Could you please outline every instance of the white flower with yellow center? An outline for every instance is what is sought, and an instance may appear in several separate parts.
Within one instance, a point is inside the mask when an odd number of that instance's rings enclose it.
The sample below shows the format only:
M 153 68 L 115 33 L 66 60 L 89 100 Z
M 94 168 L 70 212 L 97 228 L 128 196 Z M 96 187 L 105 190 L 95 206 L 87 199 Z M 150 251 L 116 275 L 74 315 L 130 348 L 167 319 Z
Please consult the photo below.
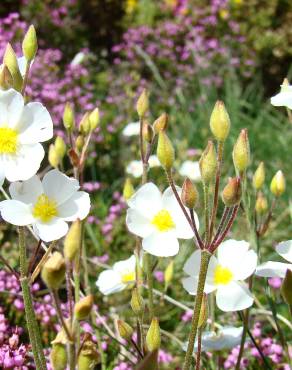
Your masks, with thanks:
M 134 255 L 133 255 L 128 259 L 117 262 L 113 265 L 111 269 L 105 270 L 100 273 L 96 284 L 102 294 L 107 295 L 114 293 L 120 292 L 126 288 L 131 284 L 135 282 L 136 270 L 136 259 Z
M 247 286 L 243 281 L 251 275 L 255 271 L 257 263 L 257 255 L 253 250 L 249 250 L 249 244 L 245 241 L 238 241 L 230 239 L 222 243 L 218 249 L 218 257 L 212 256 L 209 264 L 204 292 L 208 294 L 216 290 L 216 302 L 218 307 L 225 312 L 242 310 L 253 305 L 253 298 Z M 191 295 L 196 295 L 198 282 L 201 256 L 201 251 L 198 250 L 193 253 L 184 265 L 184 270 L 190 277 L 183 279 L 183 286 Z
M 280 262 L 269 261 L 258 266 L 255 273 L 259 276 L 264 277 L 277 277 L 284 278 L 286 274 L 287 269 L 290 269 L 292 272 L 292 240 L 288 240 L 280 243 L 276 246 L 276 250 L 278 254 L 290 263 L 286 263 Z
M 280 93 L 277 94 L 271 98 L 271 104 L 274 106 L 282 106 L 292 109 L 292 86 L 290 85 L 289 84 L 288 80 L 285 79 L 281 87 Z
M 24 105 L 24 100 L 21 94 L 12 89 L 5 91 L 0 90 L 0 167 L 9 181 L 26 180 L 33 176 L 37 171 L 44 156 L 44 149 L 40 143 L 49 140 L 53 135 L 53 124 L 49 113 L 45 107 L 40 103 L 34 102 Z
M 140 134 L 140 123 L 139 121 L 137 122 L 132 122 L 126 125 L 123 130 L 122 132 L 123 136 L 129 137 L 132 136 L 136 136 Z
M 12 199 L 0 202 L 0 210 L 2 218 L 6 221 L 14 225 L 20 226 L 33 225 L 33 229 L 37 236 L 43 241 L 48 242 L 59 239 L 67 233 L 68 229 L 67 221 L 83 220 L 88 214 L 90 209 L 90 201 L 89 196 L 86 192 L 78 191 L 79 187 L 78 181 L 63 174 L 57 170 L 50 170 L 44 177 L 41 182 L 37 175 L 24 182 L 15 182 L 10 184 L 9 191 Z
M 140 188 L 128 201 L 129 208 L 127 212 L 126 223 L 130 232 L 143 238 L 142 245 L 144 250 L 153 255 L 161 257 L 167 257 L 176 255 L 179 251 L 179 244 L 178 239 L 188 239 L 193 238 L 194 234 L 190 226 L 185 218 L 181 209 L 170 187 L 162 195 L 158 188 L 152 183 L 147 183 Z M 195 215 L 197 227 L 199 226 L 197 216 Z M 179 195 L 182 189 L 177 188 Z
M 199 166 L 199 162 L 197 161 L 185 160 L 187 161 L 183 162 L 179 170 L 179 174 L 184 177 L 188 177 L 190 179 L 196 182 L 200 181 L 201 179 L 201 174 Z

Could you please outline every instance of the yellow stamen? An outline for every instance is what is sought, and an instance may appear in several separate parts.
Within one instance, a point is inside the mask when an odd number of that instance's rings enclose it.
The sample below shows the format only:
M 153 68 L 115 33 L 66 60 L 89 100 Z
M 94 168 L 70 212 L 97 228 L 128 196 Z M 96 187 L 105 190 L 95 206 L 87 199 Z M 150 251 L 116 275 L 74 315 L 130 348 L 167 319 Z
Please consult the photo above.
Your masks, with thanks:
M 134 271 L 132 272 L 127 272 L 123 274 L 122 275 L 122 282 L 125 284 L 130 282 L 134 282 L 135 280 L 135 273 Z
M 0 154 L 15 154 L 17 150 L 18 136 L 18 132 L 15 130 L 8 127 L 0 127 Z
M 218 284 L 225 285 L 229 284 L 230 282 L 233 278 L 233 273 L 227 268 L 220 265 L 219 265 L 215 268 L 214 277 L 214 283 L 218 285 Z
M 175 223 L 174 223 L 172 218 L 170 214 L 167 210 L 163 209 L 164 210 L 159 211 L 153 218 L 151 222 L 160 232 L 170 231 L 169 230 L 175 227 Z
M 57 209 L 57 205 L 55 201 L 50 199 L 47 195 L 43 194 L 41 194 L 38 198 L 33 208 L 33 212 L 32 212 L 34 217 L 41 220 L 43 222 L 49 222 L 53 217 L 57 216 L 58 212 Z

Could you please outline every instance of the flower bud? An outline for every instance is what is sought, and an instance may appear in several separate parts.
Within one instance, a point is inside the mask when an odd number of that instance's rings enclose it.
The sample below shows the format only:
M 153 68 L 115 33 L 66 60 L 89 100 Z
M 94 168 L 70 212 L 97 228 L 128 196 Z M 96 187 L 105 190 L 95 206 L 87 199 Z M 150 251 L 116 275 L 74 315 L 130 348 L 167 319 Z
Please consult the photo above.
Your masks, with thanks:
M 259 192 L 256 200 L 255 209 L 256 213 L 260 215 L 265 213 L 266 212 L 268 208 L 268 204 L 267 200 L 264 196 L 262 192 Z
M 130 340 L 134 332 L 132 327 L 128 324 L 122 320 L 117 320 L 117 323 L 119 334 L 123 339 Z
M 160 131 L 162 132 L 159 132 L 157 150 L 157 156 L 161 164 L 164 168 L 167 172 L 168 171 L 172 168 L 175 158 L 175 152 L 171 142 L 168 137 L 164 131 Z
M 145 307 L 145 304 L 143 299 L 137 288 L 134 288 L 132 291 L 131 306 L 134 313 L 138 316 L 142 315 L 144 311 Z
M 264 162 L 260 162 L 260 163 L 257 169 L 254 174 L 253 179 L 253 186 L 255 190 L 260 190 L 262 187 L 264 183 L 265 179 L 265 171 Z
M 240 134 L 234 146 L 233 151 L 233 159 L 234 165 L 237 171 L 241 174 L 246 170 L 250 162 L 250 150 L 247 129 L 243 129 Z
M 93 131 L 98 127 L 100 119 L 99 110 L 97 107 L 89 114 L 90 130 Z
M 79 130 L 84 136 L 88 135 L 90 131 L 90 127 L 89 114 L 87 111 L 83 116 L 79 124 Z
M 11 45 L 8 43 L 6 47 L 6 48 L 3 59 L 3 64 L 7 66 L 13 79 L 13 86 L 15 90 L 20 91 L 22 87 L 23 81 L 19 68 L 16 55 Z
M 64 344 L 58 343 L 54 343 L 56 344 L 52 344 L 52 349 L 50 355 L 50 362 L 53 370 L 66 370 L 67 366 L 67 354 L 66 347 Z
M 216 150 L 212 141 L 208 141 L 208 144 L 206 148 L 202 154 L 201 158 L 199 162 L 200 169 L 201 175 L 203 182 L 207 185 L 211 183 L 214 180 L 216 172 L 217 166 Z
M 135 191 L 130 178 L 127 178 L 124 184 L 123 193 L 123 197 L 126 201 L 130 199 L 134 193 Z
M 285 302 L 289 305 L 292 305 L 292 271 L 289 269 L 287 269 L 285 277 L 283 280 L 281 287 L 281 293 Z
M 168 287 L 173 278 L 174 270 L 174 261 L 172 260 L 167 266 L 164 273 L 165 289 L 166 291 Z
M 152 127 L 148 123 L 144 121 L 143 123 L 142 130 L 142 134 L 143 140 L 149 143 L 151 143 L 153 136 L 153 131 Z
M 149 107 L 149 104 L 148 91 L 145 89 L 144 88 L 138 99 L 136 105 L 136 109 L 138 114 L 141 120 L 144 117 Z
M 74 314 L 76 318 L 76 319 L 80 321 L 85 319 L 89 316 L 93 306 L 93 304 L 94 302 L 92 294 L 81 299 L 80 300 L 80 301 L 75 304 L 74 310 Z
M 49 289 L 56 290 L 60 287 L 65 277 L 65 262 L 63 256 L 58 252 L 54 252 L 45 263 L 43 266 L 41 274 L 42 279 Z
M 79 351 L 79 353 L 77 363 L 77 369 L 80 370 L 90 370 L 94 369 L 96 364 L 98 363 L 99 357 L 98 353 L 95 348 L 96 348 L 96 344 L 91 341 L 92 340 L 88 340 L 83 343 L 80 353 Z
M 227 207 L 231 207 L 236 205 L 240 202 L 241 196 L 241 185 L 240 178 L 229 178 L 228 183 L 224 188 L 222 192 L 222 199 L 224 203 Z
M 50 144 L 49 148 L 48 157 L 49 164 L 54 168 L 57 168 L 60 162 L 59 160 L 59 156 L 58 155 L 54 144 Z
M 284 193 L 286 186 L 285 182 L 285 178 L 282 171 L 278 171 L 274 176 L 272 180 L 270 185 L 270 189 L 273 195 L 277 197 L 281 196 Z
M 206 325 L 208 317 L 209 312 L 208 307 L 208 302 L 206 294 L 204 294 L 201 307 L 200 313 L 199 317 L 198 328 L 204 327 Z
M 5 65 L 4 64 L 1 68 L 0 73 L 0 88 L 4 90 L 6 90 L 12 87 L 13 87 L 13 78 L 7 66 Z
M 210 127 L 213 134 L 217 141 L 224 142 L 226 139 L 229 133 L 230 127 L 230 119 L 227 111 L 226 110 L 224 103 L 221 101 L 217 101 L 211 115 L 210 120 Z
M 148 351 L 153 351 L 160 348 L 161 341 L 161 337 L 160 332 L 159 322 L 157 318 L 153 318 L 152 320 L 146 336 L 146 343 Z
M 32 25 L 31 25 L 28 30 L 23 40 L 22 45 L 23 54 L 28 62 L 30 62 L 34 59 L 38 48 L 36 32 L 35 27 Z
M 76 147 L 79 152 L 81 152 L 83 148 L 84 144 L 84 137 L 82 135 L 78 135 L 75 142 Z
M 55 149 L 58 156 L 61 161 L 64 157 L 66 153 L 66 145 L 62 137 L 58 136 L 57 136 L 55 140 Z
M 82 232 L 81 223 L 79 219 L 77 219 L 77 220 L 73 222 L 65 238 L 64 245 L 64 253 L 65 259 L 71 262 L 74 260 L 80 248 L 81 232 Z
M 167 130 L 166 129 L 168 125 L 168 115 L 165 113 L 164 113 L 161 115 L 154 121 L 153 126 L 154 133 L 157 134 L 161 131 Z
M 75 126 L 75 118 L 74 111 L 72 105 L 68 102 L 67 102 L 64 109 L 63 118 L 63 123 L 66 130 L 72 132 Z
M 186 208 L 192 209 L 195 207 L 198 199 L 198 192 L 195 185 L 192 182 L 189 178 L 186 178 L 183 184 L 182 188 L 181 199 Z

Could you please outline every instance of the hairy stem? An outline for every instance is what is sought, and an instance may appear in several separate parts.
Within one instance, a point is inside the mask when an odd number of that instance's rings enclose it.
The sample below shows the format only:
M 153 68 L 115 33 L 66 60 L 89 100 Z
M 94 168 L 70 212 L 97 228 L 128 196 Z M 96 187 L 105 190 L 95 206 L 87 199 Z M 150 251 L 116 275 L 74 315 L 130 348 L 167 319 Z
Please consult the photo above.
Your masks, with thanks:
M 196 359 L 196 365 L 195 370 L 200 370 L 201 355 L 202 345 L 202 328 L 199 328 L 198 333 L 198 347 Z
M 148 303 L 149 311 L 150 323 L 154 315 L 154 309 L 153 290 L 153 279 L 151 265 L 151 261 L 150 257 L 148 253 L 145 254 L 146 266 L 147 283 L 148 287 Z

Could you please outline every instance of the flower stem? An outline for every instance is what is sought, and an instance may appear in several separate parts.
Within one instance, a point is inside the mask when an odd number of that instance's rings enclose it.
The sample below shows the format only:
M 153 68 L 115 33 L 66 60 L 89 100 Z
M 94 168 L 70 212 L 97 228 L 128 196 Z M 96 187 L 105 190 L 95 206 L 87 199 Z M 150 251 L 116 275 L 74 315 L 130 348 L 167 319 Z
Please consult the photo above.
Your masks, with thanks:
M 53 290 L 52 293 L 56 309 L 59 320 L 66 334 L 68 341 L 72 341 L 72 335 L 65 321 L 61 308 L 60 300 L 59 299 L 58 292 L 55 290 Z
M 150 323 L 154 315 L 154 310 L 153 291 L 153 279 L 151 265 L 151 261 L 150 257 L 148 253 L 145 253 L 146 267 L 147 282 L 148 288 L 148 299 L 149 315 Z
M 207 249 L 207 247 L 209 240 L 209 187 L 210 186 L 206 185 L 204 187 L 204 205 L 205 223 L 205 246 Z
M 211 255 L 206 249 L 201 252 L 201 259 L 199 277 L 197 292 L 192 319 L 191 326 L 191 332 L 190 330 L 188 345 L 186 354 L 183 367 L 183 370 L 189 370 L 191 365 L 191 361 L 194 347 L 198 325 L 203 297 L 204 291 L 204 287 L 206 279 L 208 267 Z
M 199 328 L 198 331 L 198 347 L 196 361 L 196 365 L 195 370 L 200 370 L 201 355 L 202 345 L 202 328 Z

